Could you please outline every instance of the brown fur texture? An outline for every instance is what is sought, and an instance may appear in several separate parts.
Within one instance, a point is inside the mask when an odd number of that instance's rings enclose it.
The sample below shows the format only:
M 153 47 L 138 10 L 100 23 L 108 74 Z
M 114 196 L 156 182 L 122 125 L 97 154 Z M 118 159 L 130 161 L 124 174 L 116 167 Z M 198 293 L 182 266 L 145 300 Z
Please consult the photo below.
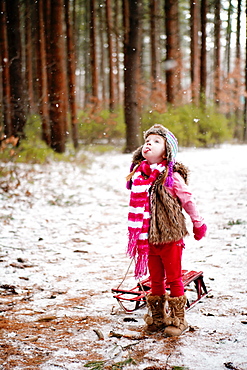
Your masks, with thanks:
M 151 315 L 147 314 L 143 317 L 147 325 L 145 329 L 148 333 L 151 333 L 156 332 L 161 330 L 165 328 L 164 321 L 164 307 L 166 299 L 168 298 L 167 295 L 158 296 L 149 294 L 147 297 L 147 303 L 150 310 L 151 311 Z
M 180 162 L 175 162 L 173 169 L 173 172 L 178 172 L 184 180 L 186 184 L 187 186 L 189 182 L 189 171 L 188 167 L 187 167 Z
M 141 162 L 146 159 L 142 156 L 142 151 L 143 145 L 141 146 L 134 151 L 133 156 L 132 162 L 136 165 L 141 163 Z
M 185 295 L 177 297 L 169 297 L 168 299 L 169 311 L 169 315 L 172 320 L 172 324 L 166 327 L 164 332 L 165 336 L 172 337 L 181 335 L 188 327 L 188 324 L 185 318 L 185 307 L 187 299 Z
M 150 244 L 156 245 L 160 245 L 174 241 L 177 241 L 188 235 L 188 232 L 186 226 L 185 218 L 182 212 L 182 208 L 178 199 L 173 197 L 167 191 L 163 184 L 163 178 L 162 173 L 152 187 L 151 194 L 151 215 L 149 235 L 149 240 Z

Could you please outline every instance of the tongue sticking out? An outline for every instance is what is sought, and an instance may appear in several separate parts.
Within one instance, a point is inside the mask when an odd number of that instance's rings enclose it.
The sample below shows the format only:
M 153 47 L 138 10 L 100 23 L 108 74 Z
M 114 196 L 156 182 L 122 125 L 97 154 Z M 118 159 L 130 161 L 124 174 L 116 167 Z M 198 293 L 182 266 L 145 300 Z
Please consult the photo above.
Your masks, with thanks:
M 150 148 L 146 148 L 146 150 L 145 148 L 143 152 L 146 153 L 150 151 Z

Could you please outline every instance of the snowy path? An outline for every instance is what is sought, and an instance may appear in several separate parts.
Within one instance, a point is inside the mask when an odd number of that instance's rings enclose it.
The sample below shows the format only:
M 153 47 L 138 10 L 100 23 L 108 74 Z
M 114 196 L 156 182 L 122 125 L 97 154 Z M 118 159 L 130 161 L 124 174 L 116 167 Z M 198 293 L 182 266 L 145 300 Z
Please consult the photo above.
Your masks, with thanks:
M 198 243 L 190 235 L 186 240 L 183 268 L 204 272 L 206 285 L 211 289 L 210 298 L 206 298 L 186 314 L 192 330 L 178 338 L 164 338 L 161 334 L 143 338 L 143 318 L 146 308 L 129 315 L 122 311 L 112 296 L 111 289 L 119 284 L 129 265 L 129 259 L 125 256 L 128 202 L 128 192 L 125 188 L 125 177 L 128 172 L 131 155 L 110 153 L 95 157 L 91 166 L 83 169 L 74 163 L 53 163 L 45 165 L 18 165 L 16 171 L 18 180 L 11 185 L 8 192 L 0 191 L 0 266 L 1 272 L 0 305 L 0 369 L 81 369 L 89 361 L 103 360 L 110 369 L 114 363 L 134 359 L 136 365 L 125 365 L 124 369 L 171 369 L 176 366 L 191 370 L 247 369 L 247 298 L 246 275 L 247 253 L 247 146 L 227 145 L 213 149 L 182 149 L 177 158 L 191 169 L 190 186 L 209 229 L 208 236 Z M 126 281 L 132 286 L 134 282 L 132 268 Z M 121 338 L 108 336 L 111 331 L 122 334 Z M 193 229 L 188 218 L 188 229 Z M 104 338 L 99 340 L 100 332 Z M 130 318 L 135 320 L 125 322 Z

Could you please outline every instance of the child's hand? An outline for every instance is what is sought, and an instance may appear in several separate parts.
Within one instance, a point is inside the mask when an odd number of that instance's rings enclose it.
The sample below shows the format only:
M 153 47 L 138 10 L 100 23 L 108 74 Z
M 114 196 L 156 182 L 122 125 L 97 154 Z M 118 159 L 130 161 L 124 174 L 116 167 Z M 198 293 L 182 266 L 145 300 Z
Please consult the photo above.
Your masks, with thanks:
M 199 241 L 200 240 L 205 236 L 207 229 L 207 228 L 206 224 L 204 224 L 200 227 L 195 227 L 194 225 L 193 230 L 195 240 Z

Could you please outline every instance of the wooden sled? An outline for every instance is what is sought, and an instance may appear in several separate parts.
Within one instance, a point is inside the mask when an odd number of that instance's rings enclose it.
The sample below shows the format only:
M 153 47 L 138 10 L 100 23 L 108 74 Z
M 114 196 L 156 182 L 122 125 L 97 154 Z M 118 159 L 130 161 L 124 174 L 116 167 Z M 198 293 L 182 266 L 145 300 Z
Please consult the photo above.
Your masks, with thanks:
M 127 312 L 132 312 L 146 305 L 146 296 L 151 288 L 150 278 L 144 279 L 146 280 L 141 281 L 133 288 L 129 290 L 125 290 L 120 288 L 112 289 L 113 297 L 116 298 L 121 307 Z M 209 293 L 207 289 L 203 280 L 203 271 L 198 272 L 194 271 L 182 270 L 182 276 L 183 282 L 187 298 L 186 310 L 191 308 Z M 190 285 L 193 281 L 194 287 L 191 288 Z M 167 286 L 167 290 L 169 290 L 169 286 Z

